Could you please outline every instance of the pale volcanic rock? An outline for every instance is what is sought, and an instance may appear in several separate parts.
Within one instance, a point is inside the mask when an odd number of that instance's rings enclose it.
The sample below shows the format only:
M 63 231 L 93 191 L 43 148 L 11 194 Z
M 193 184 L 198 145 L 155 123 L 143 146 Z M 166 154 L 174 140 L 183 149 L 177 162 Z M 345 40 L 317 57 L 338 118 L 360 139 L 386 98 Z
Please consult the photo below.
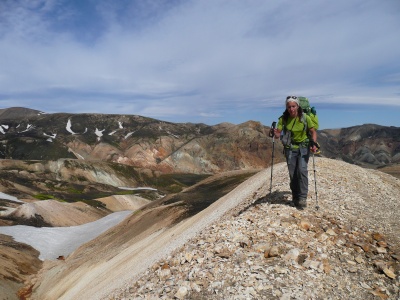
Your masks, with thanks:
M 105 204 L 107 209 L 108 209 L 115 212 L 117 211 L 130 210 L 134 210 L 132 211 L 139 209 L 143 206 L 148 204 L 152 202 L 151 201 L 135 195 L 115 195 L 111 196 L 97 199 L 99 201 Z
M 75 226 L 95 221 L 107 215 L 109 212 L 99 210 L 82 202 L 70 203 L 64 203 L 54 200 L 45 200 L 27 203 L 21 205 L 8 215 L 14 217 L 27 219 L 36 218 L 39 216 L 43 219 L 43 221 L 55 227 Z

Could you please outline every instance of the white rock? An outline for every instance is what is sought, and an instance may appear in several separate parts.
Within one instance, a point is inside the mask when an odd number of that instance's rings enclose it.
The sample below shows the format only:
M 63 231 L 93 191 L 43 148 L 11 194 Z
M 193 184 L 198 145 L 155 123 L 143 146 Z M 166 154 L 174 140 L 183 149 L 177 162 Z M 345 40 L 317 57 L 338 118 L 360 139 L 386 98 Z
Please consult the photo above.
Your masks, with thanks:
M 188 294 L 188 290 L 186 286 L 181 286 L 178 290 L 176 294 L 175 295 L 176 298 L 181 299 L 185 299 L 186 295 Z

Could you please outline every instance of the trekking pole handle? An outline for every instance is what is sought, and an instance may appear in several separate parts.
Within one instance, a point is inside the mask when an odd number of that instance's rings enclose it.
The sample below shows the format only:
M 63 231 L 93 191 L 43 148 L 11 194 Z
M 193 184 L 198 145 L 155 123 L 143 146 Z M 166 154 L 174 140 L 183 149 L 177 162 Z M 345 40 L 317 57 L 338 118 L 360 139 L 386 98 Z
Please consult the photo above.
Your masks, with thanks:
M 275 133 L 274 130 L 276 127 L 276 122 L 274 122 L 276 121 L 272 122 L 271 129 L 269 133 L 269 135 L 270 137 L 274 137 Z

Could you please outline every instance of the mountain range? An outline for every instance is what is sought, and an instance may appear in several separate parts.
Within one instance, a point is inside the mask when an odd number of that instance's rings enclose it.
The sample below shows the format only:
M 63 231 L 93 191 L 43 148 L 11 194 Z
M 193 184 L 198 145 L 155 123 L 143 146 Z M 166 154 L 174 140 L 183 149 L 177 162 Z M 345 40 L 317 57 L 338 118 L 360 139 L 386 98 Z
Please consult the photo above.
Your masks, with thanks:
M 0 109 L 0 158 L 22 160 L 56 160 L 60 158 L 70 158 L 83 160 L 113 162 L 166 173 L 181 173 L 214 174 L 222 171 L 264 168 L 271 163 L 271 139 L 268 135 L 269 127 L 255 121 L 249 121 L 238 125 L 224 123 L 212 126 L 203 124 L 183 123 L 172 123 L 136 115 L 46 113 L 26 108 L 14 108 Z M 392 166 L 400 163 L 400 128 L 366 124 L 365 125 L 339 129 L 318 130 L 318 139 L 324 156 L 371 168 Z M 280 143 L 276 143 L 278 153 L 282 150 Z

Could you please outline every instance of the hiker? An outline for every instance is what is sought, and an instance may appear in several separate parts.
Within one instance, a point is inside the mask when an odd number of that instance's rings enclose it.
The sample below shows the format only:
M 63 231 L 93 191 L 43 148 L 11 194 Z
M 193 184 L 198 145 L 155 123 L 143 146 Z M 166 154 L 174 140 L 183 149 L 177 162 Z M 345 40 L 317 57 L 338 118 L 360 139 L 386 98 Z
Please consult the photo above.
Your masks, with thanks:
M 295 206 L 299 209 L 303 209 L 307 206 L 308 182 L 308 164 L 310 151 L 316 152 L 318 150 L 317 143 L 317 132 L 311 119 L 303 110 L 300 106 L 298 97 L 294 96 L 288 96 L 285 101 L 286 109 L 283 114 L 279 119 L 277 128 L 272 129 L 275 138 L 280 138 L 284 146 L 284 152 L 288 167 L 290 178 L 290 186 L 292 193 L 292 200 Z

